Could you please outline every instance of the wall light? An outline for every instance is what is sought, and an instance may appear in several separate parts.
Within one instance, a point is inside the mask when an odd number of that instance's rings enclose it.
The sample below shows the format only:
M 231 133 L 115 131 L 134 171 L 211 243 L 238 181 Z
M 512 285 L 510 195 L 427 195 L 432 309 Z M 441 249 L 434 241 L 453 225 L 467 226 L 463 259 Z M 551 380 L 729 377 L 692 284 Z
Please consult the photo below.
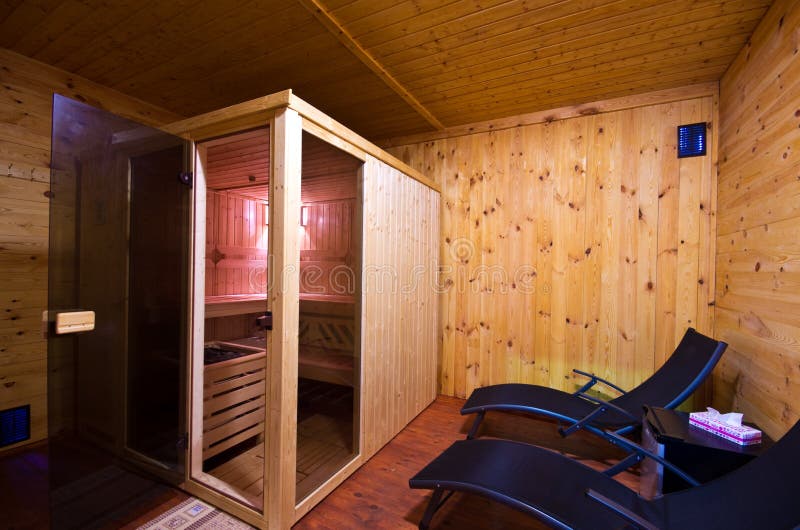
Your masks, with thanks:
M 306 206 L 301 206 L 300 225 L 304 227 L 308 225 L 308 207 Z
M 678 126 L 678 158 L 682 158 L 700 156 L 706 156 L 706 134 L 707 126 L 706 122 L 701 122 L 692 124 Z

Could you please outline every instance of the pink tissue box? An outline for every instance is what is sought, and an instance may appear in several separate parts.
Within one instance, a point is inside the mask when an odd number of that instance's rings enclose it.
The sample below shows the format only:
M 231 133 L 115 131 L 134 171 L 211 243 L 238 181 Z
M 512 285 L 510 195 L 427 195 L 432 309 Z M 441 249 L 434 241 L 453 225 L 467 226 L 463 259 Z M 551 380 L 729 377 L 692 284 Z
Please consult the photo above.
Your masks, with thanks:
M 745 425 L 738 426 L 729 424 L 712 416 L 719 416 L 713 413 L 707 412 L 692 412 L 690 415 L 690 424 L 740 445 L 752 445 L 761 443 L 762 431 Z

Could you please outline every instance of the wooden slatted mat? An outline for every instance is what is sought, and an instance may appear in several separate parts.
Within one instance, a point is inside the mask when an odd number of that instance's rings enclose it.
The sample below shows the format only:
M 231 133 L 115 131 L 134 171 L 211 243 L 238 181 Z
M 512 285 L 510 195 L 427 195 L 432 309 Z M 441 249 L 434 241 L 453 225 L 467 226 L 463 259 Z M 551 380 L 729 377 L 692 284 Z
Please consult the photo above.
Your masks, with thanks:
M 297 490 L 296 497 L 299 501 L 304 498 L 353 458 L 353 445 L 352 422 L 338 418 L 320 414 L 316 414 L 301 422 L 298 427 L 297 470 Z
M 208 473 L 228 484 L 248 500 L 251 505 L 256 506 L 262 505 L 263 491 L 264 443 L 262 442 L 230 459 Z
M 315 381 L 300 379 L 299 398 L 297 452 L 297 500 L 302 500 L 354 457 L 354 441 L 352 411 L 353 395 L 352 388 Z M 227 484 L 254 506 L 262 505 L 264 485 L 263 477 L 264 457 L 264 442 L 254 443 L 217 465 L 219 458 L 210 462 L 212 466 L 208 473 Z

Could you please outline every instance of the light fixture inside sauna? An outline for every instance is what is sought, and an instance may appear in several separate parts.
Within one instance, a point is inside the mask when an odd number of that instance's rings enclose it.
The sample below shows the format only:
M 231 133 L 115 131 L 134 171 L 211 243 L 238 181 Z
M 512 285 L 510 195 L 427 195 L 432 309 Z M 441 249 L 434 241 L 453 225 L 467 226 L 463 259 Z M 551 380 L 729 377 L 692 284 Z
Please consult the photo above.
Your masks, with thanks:
M 308 207 L 306 206 L 301 206 L 300 225 L 304 227 L 307 226 L 308 222 Z

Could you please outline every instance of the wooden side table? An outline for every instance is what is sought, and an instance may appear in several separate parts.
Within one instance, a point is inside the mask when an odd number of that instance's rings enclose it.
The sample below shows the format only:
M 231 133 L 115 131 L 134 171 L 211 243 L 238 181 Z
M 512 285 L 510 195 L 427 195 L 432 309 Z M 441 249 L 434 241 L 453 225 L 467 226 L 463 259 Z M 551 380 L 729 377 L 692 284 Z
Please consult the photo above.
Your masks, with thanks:
M 768 449 L 774 442 L 762 432 L 762 442 L 756 445 L 742 446 L 691 425 L 689 421 L 689 413 L 653 407 L 646 407 L 642 430 L 642 447 L 662 457 L 702 483 L 712 480 L 742 466 Z M 652 498 L 661 494 L 677 491 L 691 487 L 684 480 L 651 459 L 646 459 L 642 462 L 641 471 L 640 495 L 646 498 Z

